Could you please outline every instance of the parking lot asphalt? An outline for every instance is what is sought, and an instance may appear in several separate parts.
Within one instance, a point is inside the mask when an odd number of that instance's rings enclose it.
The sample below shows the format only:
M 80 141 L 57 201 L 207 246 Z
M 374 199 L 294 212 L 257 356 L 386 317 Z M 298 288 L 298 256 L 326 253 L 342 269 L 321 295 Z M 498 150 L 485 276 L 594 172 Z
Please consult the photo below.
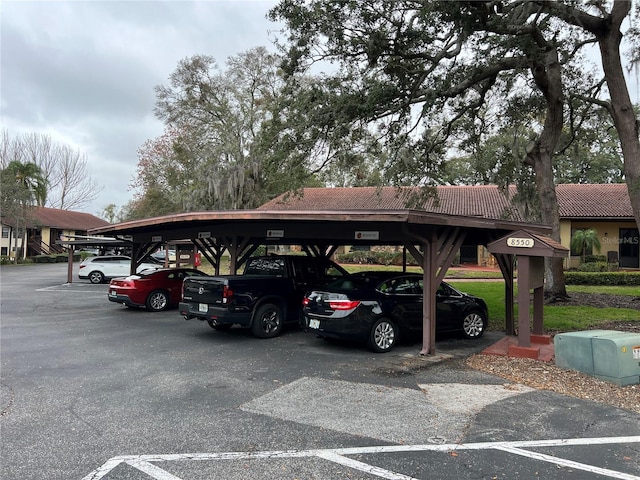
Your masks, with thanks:
M 240 328 L 218 333 L 199 321 L 184 321 L 176 310 L 154 313 L 124 307 L 107 301 L 107 286 L 78 281 L 66 285 L 66 264 L 1 267 L 0 277 L 0 479 L 133 479 L 184 480 L 207 479 L 365 479 L 534 478 L 557 479 L 640 478 L 640 415 L 625 410 L 518 385 L 467 367 L 463 359 L 502 338 L 492 331 L 476 342 L 453 337 L 438 339 L 434 356 L 419 357 L 420 343 L 404 342 L 388 354 L 375 354 L 358 345 L 325 341 L 293 328 L 272 340 L 259 340 Z

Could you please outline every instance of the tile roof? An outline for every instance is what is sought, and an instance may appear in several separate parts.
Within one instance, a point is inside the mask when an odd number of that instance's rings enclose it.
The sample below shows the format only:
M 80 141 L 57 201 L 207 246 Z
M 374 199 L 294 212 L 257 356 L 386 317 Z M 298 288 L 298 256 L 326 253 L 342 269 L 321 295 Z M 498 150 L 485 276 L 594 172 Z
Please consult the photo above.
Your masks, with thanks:
M 43 226 L 76 231 L 86 231 L 93 228 L 109 225 L 109 222 L 93 215 L 87 213 L 67 210 L 56 209 L 44 207 L 36 207 L 31 214 L 31 219 L 29 227 L 39 226 Z M 2 218 L 2 223 L 13 223 L 6 219 Z
M 633 218 L 633 214 L 626 184 L 563 184 L 556 187 L 561 218 L 610 218 L 614 219 L 623 218 Z
M 415 209 L 436 213 L 518 221 L 524 220 L 496 185 L 483 185 L 479 186 L 437 186 L 438 202 L 431 198 L 424 199 L 412 204 L 412 195 L 418 194 L 419 189 L 412 187 L 350 187 L 328 188 L 304 188 L 300 194 L 287 194 L 281 195 L 259 207 L 260 210 L 300 210 L 307 211 L 328 210 L 402 210 L 415 205 Z M 626 184 L 563 184 L 556 187 L 561 218 L 623 218 L 634 219 Z M 511 195 L 516 192 L 513 186 L 508 189 Z

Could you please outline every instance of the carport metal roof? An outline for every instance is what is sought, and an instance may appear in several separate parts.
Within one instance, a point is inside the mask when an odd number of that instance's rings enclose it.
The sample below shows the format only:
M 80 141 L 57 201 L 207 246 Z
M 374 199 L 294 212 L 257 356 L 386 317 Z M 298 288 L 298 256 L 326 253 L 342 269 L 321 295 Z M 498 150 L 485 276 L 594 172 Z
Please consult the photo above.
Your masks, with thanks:
M 154 237 L 162 236 L 162 241 L 204 238 L 237 237 L 249 237 L 266 241 L 275 240 L 282 243 L 323 241 L 331 243 L 336 241 L 352 243 L 360 241 L 370 244 L 401 244 L 415 235 L 422 235 L 445 228 L 461 228 L 475 233 L 480 243 L 486 242 L 489 237 L 495 237 L 510 231 L 524 229 L 543 234 L 551 233 L 551 227 L 529 223 L 472 216 L 449 215 L 410 209 L 392 210 L 345 210 L 318 211 L 286 210 L 247 210 L 192 212 L 131 221 L 94 228 L 89 231 L 89 235 L 110 235 L 118 238 L 129 237 L 136 243 L 153 241 Z M 379 232 L 378 238 L 357 238 L 355 233 L 363 230 Z M 284 233 L 279 238 L 273 233 Z
M 424 273 L 425 292 L 423 306 L 424 329 L 422 355 L 435 352 L 435 292 L 462 243 L 485 245 L 511 232 L 523 229 L 543 235 L 551 233 L 551 227 L 529 223 L 479 217 L 451 215 L 411 209 L 383 210 L 344 210 L 320 211 L 286 210 L 248 210 L 193 212 L 132 221 L 90 229 L 89 235 L 106 235 L 131 241 L 133 245 L 133 268 L 165 242 L 190 239 L 203 253 L 219 272 L 219 261 L 225 249 L 230 254 L 232 273 L 260 245 L 279 244 L 302 245 L 307 253 L 318 256 L 331 256 L 339 245 L 403 245 L 421 263 Z M 497 255 L 499 265 L 506 279 L 507 323 L 513 322 L 512 302 L 513 296 L 513 257 L 508 255 Z

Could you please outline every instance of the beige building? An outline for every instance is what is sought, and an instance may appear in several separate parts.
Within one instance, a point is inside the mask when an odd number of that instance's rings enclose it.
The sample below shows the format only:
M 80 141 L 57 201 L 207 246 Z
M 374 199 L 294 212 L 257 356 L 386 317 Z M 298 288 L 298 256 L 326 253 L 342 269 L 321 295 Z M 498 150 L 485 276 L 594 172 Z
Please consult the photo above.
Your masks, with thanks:
M 88 213 L 40 207 L 35 207 L 30 214 L 25 226 L 17 225 L 15 221 L 4 217 L 0 219 L 2 231 L 0 242 L 0 255 L 15 258 L 16 254 L 20 255 L 24 258 L 40 254 L 63 253 L 62 247 L 56 243 L 64 235 L 86 235 L 87 230 L 110 224 L 108 222 Z

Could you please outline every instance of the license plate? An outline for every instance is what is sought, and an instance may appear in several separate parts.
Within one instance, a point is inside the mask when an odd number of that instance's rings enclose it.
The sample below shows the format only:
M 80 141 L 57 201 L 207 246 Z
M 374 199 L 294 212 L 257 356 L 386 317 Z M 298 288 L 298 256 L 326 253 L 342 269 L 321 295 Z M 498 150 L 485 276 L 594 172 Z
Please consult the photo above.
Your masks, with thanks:
M 320 325 L 320 324 L 319 320 L 311 319 L 309 321 L 309 328 L 315 329 L 319 329 Z
M 203 312 L 204 313 L 208 312 L 208 304 L 204 304 L 200 303 L 199 306 L 199 312 Z

